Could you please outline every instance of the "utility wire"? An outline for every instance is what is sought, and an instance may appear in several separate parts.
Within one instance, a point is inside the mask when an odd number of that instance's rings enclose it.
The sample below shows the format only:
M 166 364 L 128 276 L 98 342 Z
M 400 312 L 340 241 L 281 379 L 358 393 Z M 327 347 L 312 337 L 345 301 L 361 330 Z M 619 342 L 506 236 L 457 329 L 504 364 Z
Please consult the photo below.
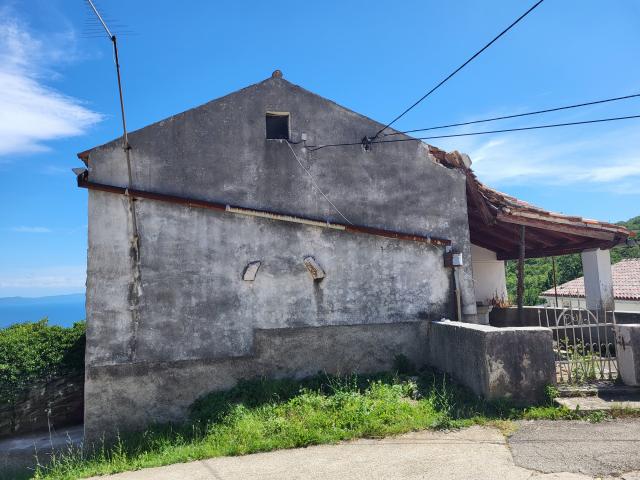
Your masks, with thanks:
M 634 115 L 573 122 L 541 125 L 535 126 L 494 130 L 444 135 L 408 138 L 384 140 L 379 140 L 371 141 L 372 144 L 392 143 L 412 141 L 416 141 L 436 139 L 460 137 L 482 135 L 532 130 L 579 125 L 599 123 L 614 121 L 640 118 L 640 114 Z M 347 142 L 343 143 L 339 143 L 316 146 L 309 146 L 309 151 L 316 151 L 323 148 L 332 147 L 351 146 L 358 145 L 362 146 L 362 142 Z
M 582 107 L 611 102 L 640 97 L 640 93 L 630 95 L 595 101 L 571 105 L 547 109 L 524 113 L 496 117 L 459 123 L 422 128 L 403 131 L 384 134 L 385 137 L 403 134 L 441 129 L 490 122 L 500 120 L 509 119 L 540 114 Z
M 327 196 L 318 185 L 310 171 L 305 167 L 296 154 L 289 142 L 285 140 L 287 144 L 293 155 L 301 167 L 306 173 L 315 187 L 320 193 L 334 209 L 347 223 L 353 225 L 351 221 L 344 215 L 340 211 L 335 205 Z
M 424 95 L 376 133 L 372 139 L 376 139 L 379 135 L 407 113 L 419 104 L 455 75 L 467 65 L 471 62 L 511 29 L 541 4 L 545 0 L 539 0 L 531 7 L 483 47 L 479 50 L 471 57 Z

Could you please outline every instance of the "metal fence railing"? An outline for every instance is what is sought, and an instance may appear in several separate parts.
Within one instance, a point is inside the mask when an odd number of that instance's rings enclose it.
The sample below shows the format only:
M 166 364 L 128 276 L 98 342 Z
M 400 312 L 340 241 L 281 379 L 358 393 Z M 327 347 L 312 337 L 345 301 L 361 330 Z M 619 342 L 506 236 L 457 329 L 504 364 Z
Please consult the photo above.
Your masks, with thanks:
M 616 341 L 616 327 L 615 312 L 603 310 L 592 311 L 582 307 L 570 305 L 560 310 L 545 307 L 538 310 L 539 325 L 551 329 L 553 334 L 553 346 L 555 358 L 557 383 L 579 384 L 605 380 L 612 381 L 618 378 L 618 369 L 615 349 Z

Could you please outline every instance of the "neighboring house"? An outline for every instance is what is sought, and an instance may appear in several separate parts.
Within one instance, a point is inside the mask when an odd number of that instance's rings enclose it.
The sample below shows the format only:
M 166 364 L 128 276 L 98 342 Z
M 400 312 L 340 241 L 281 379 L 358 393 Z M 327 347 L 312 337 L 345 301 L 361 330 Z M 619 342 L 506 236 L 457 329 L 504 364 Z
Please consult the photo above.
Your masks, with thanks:
M 624 259 L 613 265 L 611 269 L 615 307 L 615 311 L 621 311 L 640 312 L 640 259 Z M 557 287 L 557 304 L 561 307 L 570 307 L 585 306 L 585 289 L 584 276 L 565 283 Z M 548 305 L 555 306 L 556 302 L 555 288 L 551 288 L 541 294 Z
M 152 422 L 180 421 L 193 401 L 207 392 L 231 387 L 241 378 L 260 376 L 304 376 L 319 372 L 367 372 L 390 369 L 395 355 L 402 353 L 418 365 L 426 359 L 426 321 L 447 318 L 473 322 L 486 321 L 476 307 L 505 295 L 504 260 L 517 258 L 523 230 L 527 257 L 593 250 L 598 257 L 627 238 L 630 232 L 615 225 L 545 212 L 484 186 L 474 177 L 467 155 L 446 152 L 401 134 L 379 139 L 400 141 L 372 144 L 362 137 L 373 136 L 383 125 L 284 80 L 277 70 L 270 79 L 130 133 L 126 154 L 121 138 L 79 154 L 88 169 L 78 174 L 78 185 L 89 190 L 85 427 L 88 440 L 119 429 L 141 428 Z

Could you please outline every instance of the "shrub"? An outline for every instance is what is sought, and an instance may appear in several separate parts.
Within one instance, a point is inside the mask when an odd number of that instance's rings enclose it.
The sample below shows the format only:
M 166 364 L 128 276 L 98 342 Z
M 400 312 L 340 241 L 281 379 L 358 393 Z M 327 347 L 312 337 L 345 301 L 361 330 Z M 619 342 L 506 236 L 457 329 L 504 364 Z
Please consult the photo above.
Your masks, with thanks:
M 20 323 L 0 330 L 0 406 L 13 403 L 19 394 L 35 382 L 43 380 L 48 380 L 57 376 L 82 373 L 84 369 L 85 329 L 85 322 L 79 322 L 68 328 L 48 325 L 47 318 L 36 322 Z

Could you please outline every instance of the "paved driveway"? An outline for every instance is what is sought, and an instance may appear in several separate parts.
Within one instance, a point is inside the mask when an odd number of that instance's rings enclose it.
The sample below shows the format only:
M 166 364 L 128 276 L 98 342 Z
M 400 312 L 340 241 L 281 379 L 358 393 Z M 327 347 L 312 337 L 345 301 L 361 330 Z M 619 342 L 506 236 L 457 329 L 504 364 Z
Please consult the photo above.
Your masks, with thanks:
M 628 480 L 640 480 L 640 473 L 622 473 L 640 469 L 640 420 L 606 422 L 596 425 L 584 422 L 522 422 L 509 443 L 497 429 L 477 427 L 451 432 L 416 432 L 396 437 L 377 440 L 361 440 L 334 445 L 328 445 L 235 457 L 220 458 L 124 473 L 95 479 L 126 480 L 255 480 L 332 479 L 376 480 L 380 479 L 497 480 L 544 479 L 585 480 L 601 474 L 611 475 Z

